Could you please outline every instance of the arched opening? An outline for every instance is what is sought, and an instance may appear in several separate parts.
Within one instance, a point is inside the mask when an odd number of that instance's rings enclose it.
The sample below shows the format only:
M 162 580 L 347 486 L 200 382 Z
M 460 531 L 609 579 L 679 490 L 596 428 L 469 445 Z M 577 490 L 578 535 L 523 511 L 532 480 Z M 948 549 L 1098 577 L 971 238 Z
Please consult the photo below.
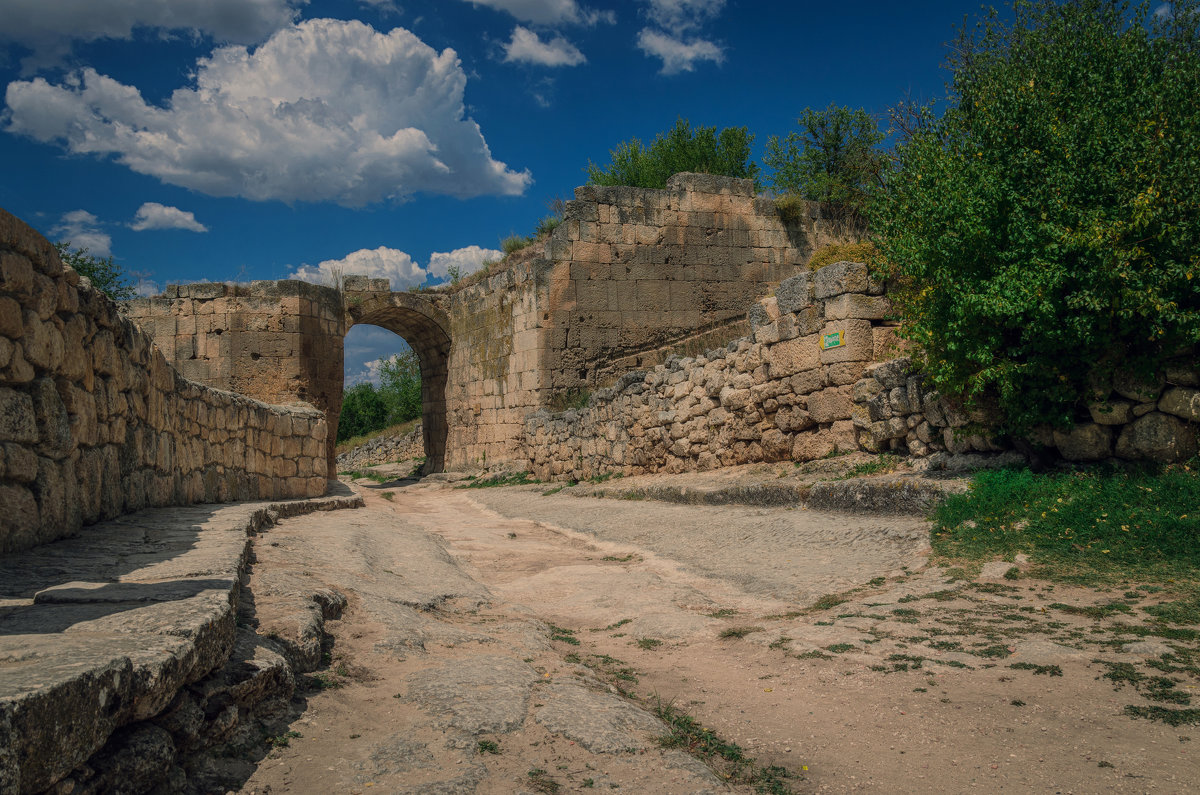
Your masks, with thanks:
M 422 423 L 426 461 L 422 471 L 426 474 L 443 471 L 445 466 L 448 423 L 446 404 L 446 388 L 451 341 L 448 331 L 448 319 L 428 300 L 405 293 L 392 293 L 371 298 L 360 304 L 347 307 L 346 331 L 356 325 L 371 325 L 381 327 L 402 337 L 416 354 L 421 369 Z

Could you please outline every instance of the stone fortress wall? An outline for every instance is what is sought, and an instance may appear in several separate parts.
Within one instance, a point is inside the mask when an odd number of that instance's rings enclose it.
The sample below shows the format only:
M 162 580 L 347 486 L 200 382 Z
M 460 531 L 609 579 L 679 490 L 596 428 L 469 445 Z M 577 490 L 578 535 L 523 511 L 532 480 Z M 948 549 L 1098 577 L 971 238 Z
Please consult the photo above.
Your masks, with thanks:
M 331 423 L 330 462 L 342 389 L 343 336 L 353 325 L 366 323 L 387 328 L 405 337 L 421 361 L 423 380 L 423 424 L 429 472 L 519 460 L 525 417 L 568 390 L 604 385 L 632 366 L 653 366 L 681 347 L 724 341 L 747 332 L 745 308 L 807 262 L 813 250 L 828 242 L 853 238 L 855 231 L 824 215 L 819 204 L 805 204 L 798 218 L 785 223 L 772 201 L 754 197 L 752 181 L 679 173 L 664 190 L 582 187 L 566 206 L 562 224 L 545 240 L 513 257 L 495 272 L 465 285 L 422 292 L 392 293 L 385 281 L 351 276 L 337 289 L 293 282 L 254 282 L 248 285 L 207 284 L 171 287 L 163 297 L 133 301 L 128 311 L 186 376 L 273 403 L 303 398 L 327 413 Z
M 594 392 L 585 408 L 552 414 L 542 410 L 527 417 L 523 443 L 530 473 L 542 480 L 579 480 L 606 474 L 679 473 L 747 463 L 789 460 L 806 461 L 845 451 L 894 451 L 926 460 L 935 469 L 951 454 L 999 452 L 1006 447 L 987 430 L 991 418 L 983 411 L 968 412 L 929 388 L 905 352 L 884 286 L 874 280 L 863 263 L 840 262 L 784 280 L 773 295 L 755 304 L 749 314 L 754 333 L 696 357 L 675 357 L 647 371 L 628 372 L 612 387 Z M 1089 421 L 1069 431 L 1040 430 L 1033 440 L 1071 461 L 1094 461 L 1112 457 L 1182 462 L 1196 455 L 1200 419 L 1200 375 L 1192 356 L 1183 356 L 1150 383 L 1119 375 L 1109 384 L 1097 384 Z
M 75 534 L 84 525 L 146 507 L 204 502 L 317 496 L 326 492 L 325 418 L 311 406 L 274 406 L 186 380 L 153 344 L 150 336 L 121 314 L 114 303 L 62 263 L 51 244 L 14 216 L 0 210 L 0 554 L 6 554 Z

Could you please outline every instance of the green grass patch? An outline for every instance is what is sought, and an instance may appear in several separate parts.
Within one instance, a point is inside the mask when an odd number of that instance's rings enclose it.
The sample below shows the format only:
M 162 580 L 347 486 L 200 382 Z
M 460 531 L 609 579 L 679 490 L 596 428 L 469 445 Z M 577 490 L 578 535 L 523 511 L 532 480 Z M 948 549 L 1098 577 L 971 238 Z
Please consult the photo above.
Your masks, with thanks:
M 1045 569 L 1037 573 L 1087 584 L 1109 578 L 1161 580 L 1180 577 L 1191 582 L 1200 563 L 1200 474 L 1193 463 L 1165 466 L 1136 465 L 1106 466 L 1080 471 L 1036 475 L 1025 468 L 978 472 L 968 492 L 951 496 L 935 510 L 932 543 L 936 554 L 951 558 L 985 559 L 1025 552 Z
M 894 471 L 900 462 L 899 456 L 889 453 L 883 453 L 871 460 L 854 466 L 838 479 L 843 480 L 858 477 L 882 474 Z
M 641 638 L 636 640 L 636 645 L 643 650 L 654 650 L 663 644 L 663 641 L 659 639 L 646 637 L 648 638 Z
M 560 641 L 575 646 L 580 645 L 580 641 L 574 637 L 575 634 L 573 630 L 560 627 L 552 624 L 548 624 L 551 641 Z
M 1020 670 L 1030 670 L 1036 675 L 1045 675 L 1061 677 L 1063 675 L 1061 667 L 1053 664 L 1047 665 L 1041 665 L 1025 662 L 1012 663 L 1007 666 L 1011 669 Z
M 488 753 L 487 754 L 497 755 L 501 753 L 499 743 L 493 740 L 482 739 L 477 742 L 477 749 L 480 754 Z
M 657 700 L 652 711 L 668 726 L 668 733 L 659 738 L 659 743 L 664 747 L 681 749 L 705 762 L 722 778 L 731 783 L 752 786 L 756 792 L 772 795 L 788 795 L 793 792 L 786 782 L 794 776 L 782 767 L 758 765 L 738 744 L 722 739 L 712 730 L 701 725 L 696 719 L 674 707 L 673 703 Z
M 828 594 L 821 597 L 813 603 L 812 608 L 816 610 L 823 610 L 830 609 L 844 603 L 849 602 L 848 598 L 834 594 Z
M 1127 716 L 1161 722 L 1174 727 L 1185 725 L 1200 725 L 1200 709 L 1193 708 L 1183 709 L 1176 709 L 1154 705 L 1145 706 L 1133 705 L 1125 705 L 1124 712 Z
M 465 485 L 457 486 L 458 489 L 469 489 L 538 484 L 540 481 L 530 478 L 528 472 L 518 472 L 516 473 L 501 474 L 472 480 Z

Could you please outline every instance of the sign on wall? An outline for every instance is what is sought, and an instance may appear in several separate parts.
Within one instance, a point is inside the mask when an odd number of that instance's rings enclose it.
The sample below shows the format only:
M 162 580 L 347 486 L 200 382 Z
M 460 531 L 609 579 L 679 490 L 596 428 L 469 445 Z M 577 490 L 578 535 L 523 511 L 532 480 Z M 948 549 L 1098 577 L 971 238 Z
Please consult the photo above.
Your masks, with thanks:
M 822 335 L 820 346 L 822 350 L 826 350 L 844 345 L 844 331 L 840 330 Z

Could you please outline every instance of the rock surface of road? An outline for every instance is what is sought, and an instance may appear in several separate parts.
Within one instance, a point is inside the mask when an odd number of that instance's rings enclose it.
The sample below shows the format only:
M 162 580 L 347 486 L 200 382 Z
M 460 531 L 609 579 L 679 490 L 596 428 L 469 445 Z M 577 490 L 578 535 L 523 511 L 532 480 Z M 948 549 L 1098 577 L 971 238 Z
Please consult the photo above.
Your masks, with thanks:
M 692 506 L 542 494 L 542 487 L 460 490 L 430 480 L 363 487 L 367 509 L 288 520 L 258 539 L 255 578 L 288 572 L 309 587 L 333 587 L 349 597 L 318 693 L 310 693 L 286 746 L 273 751 L 246 782 L 243 792 L 545 792 L 608 789 L 644 793 L 754 791 L 721 780 L 694 758 L 657 742 L 667 729 L 650 711 L 657 698 L 673 703 L 765 763 L 790 769 L 792 791 L 958 792 L 962 791 L 1187 792 L 1200 774 L 1188 729 L 1129 719 L 1120 710 L 1133 694 L 1116 693 L 1093 659 L 1100 641 L 1110 661 L 1134 661 L 1152 649 L 1115 646 L 1084 618 L 1047 614 L 1047 604 L 1089 597 L 1062 587 L 961 582 L 926 564 L 928 531 L 918 518 L 827 514 L 799 509 Z

